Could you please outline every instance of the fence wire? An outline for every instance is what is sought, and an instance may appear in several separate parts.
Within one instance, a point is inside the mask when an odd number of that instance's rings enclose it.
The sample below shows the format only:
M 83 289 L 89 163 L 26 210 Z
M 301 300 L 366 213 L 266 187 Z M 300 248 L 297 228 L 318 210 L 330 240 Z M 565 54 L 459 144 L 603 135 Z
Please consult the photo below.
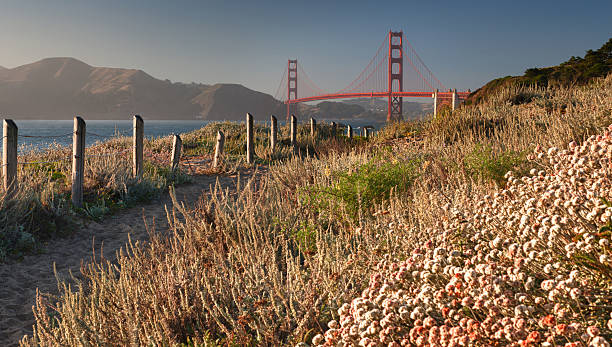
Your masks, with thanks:
M 90 135 L 91 136 L 105 138 L 112 137 L 115 135 L 102 135 L 91 132 L 87 132 L 86 130 L 86 135 Z
M 131 151 L 131 149 L 126 149 L 124 150 L 115 152 L 99 154 L 95 155 L 86 155 L 85 159 L 89 158 L 94 157 L 106 157 L 114 155 L 118 155 Z
M 18 137 L 27 138 L 59 138 L 73 135 L 75 133 L 73 132 L 70 133 L 58 135 L 18 135 Z M 125 134 L 129 134 L 129 132 L 119 132 L 114 134 L 108 135 L 103 135 L 87 131 L 86 130 L 86 135 L 103 138 L 109 138 L 117 136 L 128 136 Z M 4 135 L 3 138 L 5 137 Z
M 16 164 L 21 165 L 33 165 L 38 164 L 53 163 L 62 162 L 71 159 L 72 155 L 66 157 L 58 159 L 58 160 L 47 161 L 43 161 L 25 162 L 19 162 Z
M 72 159 L 72 155 L 70 155 L 56 160 L 44 161 L 21 162 L 16 163 L 19 165 L 32 165 L 39 164 L 54 163 L 63 162 L 67 160 Z M 92 155 L 87 155 L 86 154 L 85 159 L 100 157 L 106 157 L 115 155 L 119 155 L 130 151 L 132 149 L 127 149 L 125 150 L 115 152 L 107 153 Z M 5 166 L 8 164 L 4 164 L 1 166 Z
M 74 132 L 69 133 L 60 135 L 46 135 L 42 136 L 34 135 L 18 135 L 18 137 L 27 138 L 57 138 L 69 136 L 74 134 Z

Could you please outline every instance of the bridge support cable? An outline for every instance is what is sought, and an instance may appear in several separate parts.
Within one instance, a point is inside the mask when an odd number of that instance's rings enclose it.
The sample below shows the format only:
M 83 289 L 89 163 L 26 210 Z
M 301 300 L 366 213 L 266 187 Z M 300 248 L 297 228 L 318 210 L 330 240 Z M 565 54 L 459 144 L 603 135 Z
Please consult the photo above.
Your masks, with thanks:
M 282 76 L 277 89 L 274 95 L 274 98 L 279 101 L 284 102 L 288 99 L 285 93 L 287 89 L 283 88 L 286 86 L 287 70 L 284 70 L 284 72 Z
M 375 54 L 368 64 L 356 78 L 344 88 L 338 91 L 337 93 L 341 93 L 377 91 L 383 90 L 376 88 L 363 88 L 368 86 L 367 82 L 369 81 L 372 76 L 378 77 L 376 74 L 379 70 L 381 63 L 385 61 L 387 56 L 388 38 L 386 35 L 383 41 Z M 377 80 L 375 80 L 375 85 L 379 85 Z
M 432 88 L 432 90 L 437 88 L 442 90 L 446 90 L 447 89 L 435 76 L 423 61 L 414 49 L 410 43 L 406 38 L 407 47 L 406 51 L 409 51 L 411 56 L 416 57 L 416 60 L 419 62 L 423 69 L 427 71 L 427 73 L 428 77 L 431 82 L 429 83 Z M 424 77 L 423 80 L 427 80 Z M 419 70 L 415 68 L 415 70 L 417 70 L 418 71 Z M 412 60 L 415 61 L 415 59 Z
M 297 112 L 297 106 L 291 105 L 303 102 L 338 99 L 359 98 L 387 98 L 388 106 L 387 121 L 396 121 L 403 118 L 402 107 L 403 97 L 425 97 L 430 98 L 436 90 L 440 90 L 438 94 L 438 103 L 451 99 L 452 94 L 435 76 L 416 52 L 402 31 L 396 32 L 389 31 L 376 53 L 359 75 L 344 88 L 334 93 L 327 92 L 320 88 L 311 80 L 297 60 L 289 60 L 287 68 L 275 97 L 287 104 L 287 117 Z M 455 105 L 469 93 L 458 91 L 455 95 Z M 287 88 L 281 87 L 286 83 Z
M 300 88 L 304 88 L 307 92 L 301 92 L 300 95 L 310 96 L 328 94 L 328 92 L 321 88 L 316 85 L 308 75 L 303 68 L 301 64 L 298 64 L 298 68 L 300 72 Z

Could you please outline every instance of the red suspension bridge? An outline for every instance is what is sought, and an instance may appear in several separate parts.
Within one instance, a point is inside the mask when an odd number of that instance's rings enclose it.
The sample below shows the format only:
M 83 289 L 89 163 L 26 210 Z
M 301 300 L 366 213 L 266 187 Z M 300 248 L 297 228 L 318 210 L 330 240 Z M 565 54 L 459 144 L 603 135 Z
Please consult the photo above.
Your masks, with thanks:
M 454 90 L 442 91 L 447 89 L 434 75 L 418 55 L 403 33 L 390 31 L 372 59 L 359 75 L 343 89 L 333 92 L 326 91 L 318 87 L 308 76 L 297 60 L 289 60 L 287 67 L 274 98 L 284 102 L 287 106 L 287 120 L 291 114 L 297 103 L 322 100 L 353 98 L 388 98 L 388 104 L 387 121 L 395 121 L 403 119 L 402 110 L 403 97 L 432 97 L 434 101 L 434 116 L 439 105 L 445 103 L 451 104 L 453 109 L 469 95 L 469 91 L 465 92 L 458 92 Z

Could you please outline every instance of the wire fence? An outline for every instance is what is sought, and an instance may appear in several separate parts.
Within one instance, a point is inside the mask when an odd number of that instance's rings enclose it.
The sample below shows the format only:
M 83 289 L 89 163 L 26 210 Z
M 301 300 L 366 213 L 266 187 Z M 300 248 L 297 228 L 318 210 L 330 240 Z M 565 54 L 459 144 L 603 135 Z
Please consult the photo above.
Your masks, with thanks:
M 72 155 L 71 155 L 54 160 L 36 161 L 17 162 L 17 165 L 24 166 L 30 165 L 45 164 L 55 163 L 62 162 L 72 159 Z M 74 131 L 69 133 L 57 135 L 18 135 L 19 138 L 28 138 L 49 139 L 53 139 L 65 137 L 74 135 L 76 133 Z M 86 156 L 86 158 L 99 157 L 106 157 L 124 154 L 130 151 L 130 149 L 126 149 L 124 150 L 99 154 L 90 154 Z M 103 135 L 91 132 L 86 132 L 86 136 L 91 136 L 103 138 L 107 138 L 119 136 L 123 136 L 123 134 L 117 132 L 112 135 Z M 8 137 L 6 136 L 2 136 L 3 139 Z M 9 165 L 3 163 L 2 166 Z
M 90 154 L 86 154 L 85 143 L 86 137 L 96 137 L 104 139 L 121 136 L 117 131 L 112 135 L 103 135 L 86 130 L 85 121 L 81 118 L 76 116 L 73 131 L 68 133 L 55 135 L 18 134 L 18 126 L 11 120 L 4 120 L 3 142 L 3 160 L 2 165 L 4 189 L 11 194 L 15 191 L 17 180 L 17 167 L 35 165 L 59 163 L 72 160 L 72 202 L 75 207 L 83 207 L 83 178 L 85 173 L 86 161 L 97 158 L 105 158 L 121 156 L 131 151 L 134 153 L 133 169 L 132 171 L 135 176 L 140 176 L 142 172 L 143 155 L 144 123 L 140 116 L 134 116 L 134 125 L 133 132 L 134 140 L 133 145 L 129 148 L 100 152 L 95 150 Z M 48 157 L 41 160 L 17 160 L 21 157 L 17 154 L 19 138 L 53 139 L 64 138 L 69 136 L 73 137 L 73 146 L 71 154 L 50 159 Z M 176 159 L 180 160 L 180 147 L 178 151 L 179 155 Z M 177 163 L 173 163 L 173 168 L 178 167 Z
M 124 135 L 115 130 L 114 135 L 104 135 L 92 132 L 86 130 L 85 121 L 79 117 L 75 118 L 74 130 L 68 133 L 56 135 L 40 135 L 30 134 L 22 135 L 18 134 L 18 128 L 12 120 L 5 120 L 3 138 L 4 148 L 2 168 L 4 173 L 4 186 L 5 190 L 13 189 L 17 178 L 17 166 L 23 166 L 58 163 L 66 162 L 72 160 L 73 192 L 72 197 L 74 205 L 78 207 L 82 206 L 82 187 L 86 160 L 105 157 L 120 156 L 130 152 L 133 152 L 133 174 L 137 176 L 142 174 L 144 152 L 143 147 L 144 133 L 143 129 L 144 123 L 138 115 L 134 117 L 133 144 L 130 148 L 121 149 L 100 153 L 95 151 L 91 154 L 87 154 L 85 150 L 85 136 L 107 139 Z M 73 135 L 73 143 L 72 154 L 50 160 L 46 157 L 42 160 L 24 161 L 18 161 L 19 157 L 17 151 L 18 138 L 40 138 L 56 139 Z M 174 138 L 172 153 L 169 162 L 173 171 L 182 163 L 187 166 L 193 171 L 191 158 L 203 158 L 203 154 L 185 155 L 182 151 L 182 142 L 179 135 L 173 134 Z M 251 162 L 253 158 L 253 120 L 251 115 L 247 113 L 247 162 Z M 224 140 L 217 139 L 217 143 L 213 165 L 216 166 L 219 155 L 223 155 L 223 148 Z M 351 129 L 346 136 L 353 137 L 353 131 L 360 133 L 364 129 L 364 135 L 368 138 L 367 126 L 352 127 L 348 124 L 345 128 Z M 313 135 L 317 126 L 313 118 L 311 124 L 311 131 Z M 292 123 L 292 146 L 295 146 L 293 137 L 297 135 Z M 155 162 L 160 159 L 148 153 L 147 157 Z M 332 123 L 332 129 L 342 128 L 341 124 Z M 274 128 L 274 138 L 276 138 L 278 129 Z

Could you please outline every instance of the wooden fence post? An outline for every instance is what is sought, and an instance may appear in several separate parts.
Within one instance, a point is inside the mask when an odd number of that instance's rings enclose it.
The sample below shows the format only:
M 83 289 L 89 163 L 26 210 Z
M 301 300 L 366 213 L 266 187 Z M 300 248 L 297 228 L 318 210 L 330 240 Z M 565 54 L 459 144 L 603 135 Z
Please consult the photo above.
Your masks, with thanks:
M 310 127 L 311 137 L 315 138 L 314 137 L 316 132 L 316 119 L 315 119 L 311 117 L 310 122 Z
M 331 122 L 331 133 L 332 137 L 335 137 L 337 132 L 337 124 L 335 122 Z
M 175 134 L 174 133 L 173 144 L 173 145 L 171 157 L 172 157 L 171 166 L 172 171 L 175 171 L 179 166 L 181 154 L 182 145 L 182 141 L 179 135 Z
M 296 116 L 292 114 L 291 117 L 290 139 L 291 146 L 295 148 L 297 145 L 297 120 Z
M 213 167 L 217 167 L 223 153 L 225 138 L 224 134 L 220 129 L 217 134 L 217 138 L 214 157 Z
M 432 93 L 433 103 L 433 117 L 436 118 L 437 116 L 438 97 L 438 90 L 437 88 L 433 94 Z
M 2 169 L 3 177 L 3 183 L 7 198 L 11 198 L 16 190 L 17 180 L 17 154 L 18 132 L 18 128 L 13 120 L 5 119 L 3 122 L 3 152 L 2 157 L 3 171 Z
M 347 137 L 350 139 L 352 139 L 353 135 L 353 130 L 351 125 L 347 125 Z
M 143 119 L 138 115 L 134 115 L 133 120 L 133 176 L 139 176 L 142 174 L 143 156 L 143 138 L 144 132 L 143 125 Z
M 247 134 L 246 142 L 247 140 L 246 148 L 247 154 L 246 152 L 246 157 L 247 163 L 252 164 L 253 162 L 253 139 L 253 117 L 250 113 L 246 113 L 246 130 Z
M 277 126 L 277 118 L 273 115 L 271 115 L 271 119 L 270 138 L 270 147 L 272 152 L 274 152 L 276 148 L 277 142 L 277 131 L 278 133 Z
M 369 128 L 365 127 L 364 126 L 363 132 L 364 130 L 364 136 L 366 139 L 369 138 Z
M 78 116 L 74 117 L 73 138 L 73 150 L 72 173 L 72 202 L 74 207 L 78 208 L 82 208 L 83 204 L 83 188 L 84 172 L 85 150 L 86 122 L 81 117 Z

